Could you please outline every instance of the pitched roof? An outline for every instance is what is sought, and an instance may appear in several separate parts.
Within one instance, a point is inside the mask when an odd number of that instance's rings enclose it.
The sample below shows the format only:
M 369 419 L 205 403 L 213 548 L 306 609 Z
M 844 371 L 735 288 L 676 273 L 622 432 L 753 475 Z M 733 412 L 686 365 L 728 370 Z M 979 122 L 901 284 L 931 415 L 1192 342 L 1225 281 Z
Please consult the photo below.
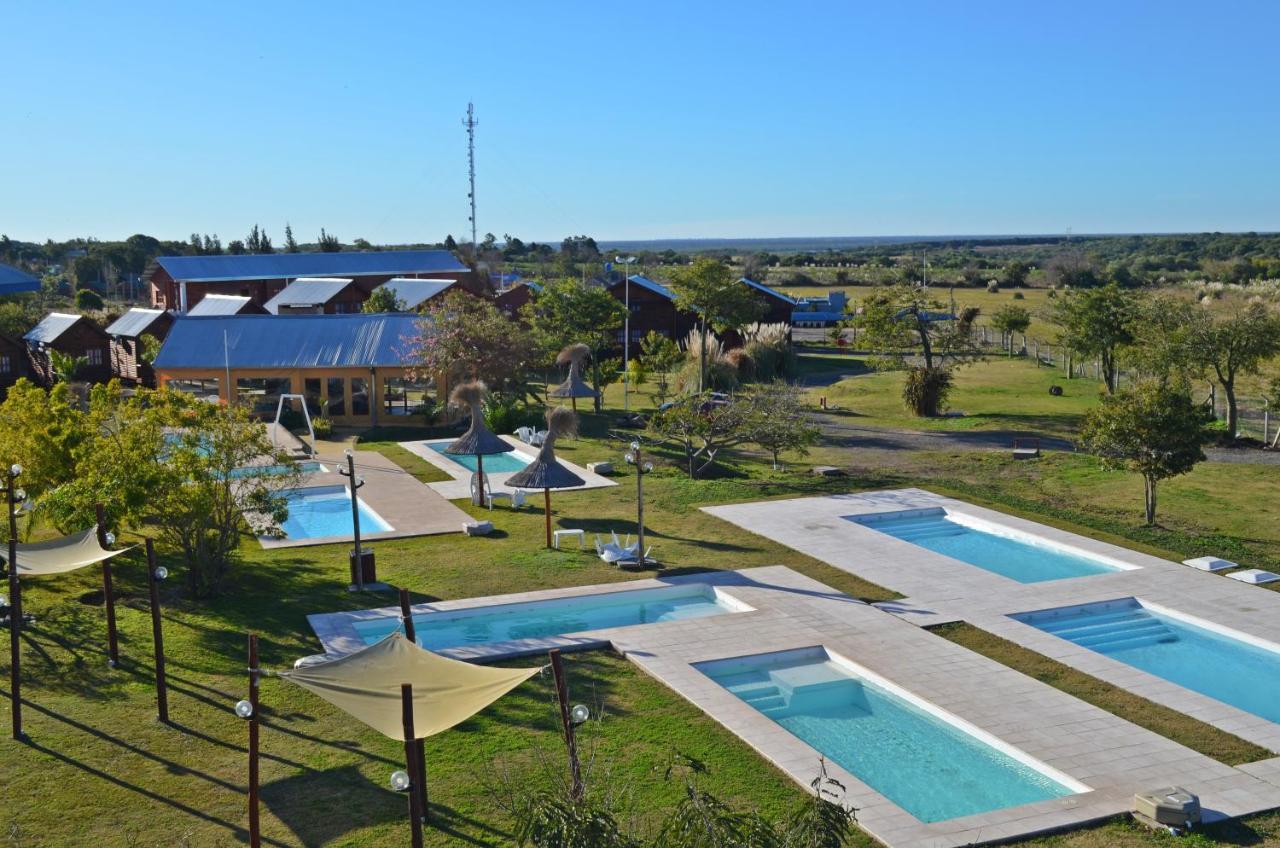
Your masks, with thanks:
M 406 310 L 413 310 L 428 300 L 442 293 L 456 283 L 452 280 L 419 279 L 398 277 L 387 281 L 376 288 L 387 288 L 393 291 L 398 300 L 402 301 Z
M 36 291 L 40 290 L 40 282 L 34 277 L 14 267 L 0 263 L 0 295 Z
M 670 300 L 674 301 L 676 296 L 674 292 L 669 288 L 646 277 L 632 274 L 629 278 L 631 284 L 639 285 L 644 288 Z M 609 284 L 609 288 L 625 285 L 626 277 L 621 277 Z
M 794 299 L 782 293 L 763 284 L 744 277 L 739 281 L 749 286 L 770 296 L 785 302 L 793 306 L 797 303 Z
M 408 250 L 397 251 L 194 256 L 157 256 L 143 278 L 149 281 L 157 267 L 162 268 L 175 280 L 208 282 L 250 279 L 279 279 L 305 277 L 380 275 L 395 275 L 438 272 L 464 272 L 469 269 L 447 250 Z
M 51 312 L 44 317 L 38 324 L 24 335 L 23 339 L 27 341 L 48 344 L 53 342 L 85 317 L 78 314 Z
M 322 306 L 334 298 L 352 283 L 351 278 L 299 278 L 288 285 L 280 292 L 265 303 L 265 309 L 272 314 L 279 314 L 280 307 L 301 307 Z
M 212 294 L 205 294 L 203 298 L 187 311 L 187 317 L 197 317 L 223 315 L 236 315 L 246 306 L 250 304 L 252 300 L 249 296 Z
M 398 367 L 412 364 L 411 347 L 413 338 L 418 334 L 419 316 L 401 313 L 314 315 L 309 314 L 212 316 L 208 317 L 178 316 L 153 364 L 157 370 L 192 368 L 269 368 Z
M 139 308 L 135 307 L 130 309 L 105 329 L 107 335 L 132 338 L 136 338 L 147 331 L 155 321 L 165 314 L 164 310 Z

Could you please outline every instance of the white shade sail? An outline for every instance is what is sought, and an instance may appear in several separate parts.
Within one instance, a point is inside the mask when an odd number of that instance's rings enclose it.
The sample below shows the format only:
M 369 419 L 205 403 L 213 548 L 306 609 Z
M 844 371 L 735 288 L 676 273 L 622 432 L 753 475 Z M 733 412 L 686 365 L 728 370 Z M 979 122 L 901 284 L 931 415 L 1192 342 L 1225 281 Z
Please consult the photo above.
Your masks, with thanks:
M 279 676 L 307 689 L 389 737 L 404 742 L 401 685 L 407 683 L 413 686 L 414 738 L 430 737 L 465 721 L 538 672 L 540 668 L 493 668 L 449 659 L 423 649 L 398 632 L 362 650 L 330 661 L 279 672 Z
M 125 552 L 128 548 L 113 551 L 102 548 L 98 543 L 97 534 L 97 525 L 80 533 L 48 541 L 17 545 L 17 566 L 19 575 L 48 575 L 69 572 L 110 558 Z M 0 559 L 8 560 L 8 545 L 0 545 Z

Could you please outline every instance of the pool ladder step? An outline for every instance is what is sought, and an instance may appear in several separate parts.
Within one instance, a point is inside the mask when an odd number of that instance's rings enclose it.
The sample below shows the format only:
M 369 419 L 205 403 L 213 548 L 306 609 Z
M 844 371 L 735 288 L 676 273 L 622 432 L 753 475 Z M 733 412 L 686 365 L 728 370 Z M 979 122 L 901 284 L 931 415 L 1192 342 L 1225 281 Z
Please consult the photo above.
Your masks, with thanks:
M 783 710 L 787 707 L 787 701 L 782 695 L 781 691 L 777 686 L 765 684 L 749 688 L 744 688 L 736 690 L 735 694 L 744 701 L 767 715 L 772 711 L 776 712 Z

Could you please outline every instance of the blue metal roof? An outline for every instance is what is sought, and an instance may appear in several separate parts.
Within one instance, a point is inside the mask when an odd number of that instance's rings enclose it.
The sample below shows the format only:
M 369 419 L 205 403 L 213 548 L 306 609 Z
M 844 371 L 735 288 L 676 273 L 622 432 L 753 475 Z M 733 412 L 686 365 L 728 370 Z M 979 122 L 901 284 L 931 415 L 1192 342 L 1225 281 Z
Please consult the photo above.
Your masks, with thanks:
M 632 274 L 629 278 L 631 284 L 639 285 L 644 288 L 668 299 L 674 301 L 676 297 L 675 293 L 669 288 L 646 277 Z M 610 284 L 610 288 L 618 286 L 624 285 L 626 278 L 622 277 Z
M 387 288 L 393 291 L 398 300 L 402 301 L 406 310 L 414 310 L 428 300 L 440 294 L 455 284 L 453 280 L 442 280 L 403 278 L 392 278 L 377 288 Z
M 273 254 L 250 255 L 166 256 L 157 257 L 154 261 L 176 281 L 206 282 L 251 279 L 276 279 L 324 276 L 399 275 L 441 272 L 464 272 L 469 269 L 447 250 L 409 250 L 403 251 Z M 150 270 L 145 279 L 150 279 Z
M 242 309 L 251 302 L 251 298 L 247 296 L 233 295 L 207 294 L 185 313 L 190 317 L 216 316 L 220 315 L 224 316 L 239 314 Z
M 0 263 L 0 295 L 4 295 L 25 292 L 38 291 L 41 283 L 34 277 L 14 267 Z
M 836 312 L 812 310 L 797 310 L 793 312 L 791 317 L 792 323 L 813 322 L 822 322 L 833 323 L 841 321 L 846 317 L 844 313 L 840 312 Z
M 781 300 L 793 306 L 797 303 L 795 300 L 788 296 L 763 284 L 744 277 L 739 281 L 764 293 Z
M 85 316 L 77 314 L 52 312 L 43 317 L 40 322 L 23 336 L 23 340 L 49 345 L 78 322 Z
M 132 308 L 106 328 L 106 334 L 113 336 L 136 338 L 146 332 L 151 325 L 164 314 L 164 310 L 156 309 Z
M 353 282 L 350 278 L 301 278 L 292 282 L 263 305 L 270 314 L 278 314 L 281 306 L 294 307 L 322 306 L 326 304 Z
M 228 363 L 232 369 L 298 368 L 393 367 L 412 365 L 410 349 L 422 319 L 416 315 L 400 313 L 377 314 L 309 315 L 250 315 L 201 317 L 179 316 L 175 321 L 154 363 L 155 369 L 223 369 Z

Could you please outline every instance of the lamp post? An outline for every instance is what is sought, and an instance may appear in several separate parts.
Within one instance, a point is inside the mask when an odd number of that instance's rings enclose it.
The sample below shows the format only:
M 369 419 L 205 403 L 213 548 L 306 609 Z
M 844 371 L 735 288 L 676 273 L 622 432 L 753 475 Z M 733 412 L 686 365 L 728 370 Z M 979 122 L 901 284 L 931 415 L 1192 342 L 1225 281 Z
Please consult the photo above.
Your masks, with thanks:
M 261 848 L 259 812 L 259 684 L 260 673 L 258 658 L 258 640 L 256 634 L 248 634 L 247 641 L 249 685 L 249 697 L 235 704 L 235 714 L 248 722 L 248 754 L 249 758 L 248 779 L 248 811 L 250 844 L 251 848 Z
M 169 723 L 162 625 L 159 596 L 159 584 L 168 577 L 168 569 L 157 565 L 152 538 L 146 537 L 145 544 L 153 633 L 155 675 L 157 706 L 157 717 L 164 725 Z
M 569 762 L 571 781 L 571 797 L 576 801 L 581 799 L 584 793 L 584 787 L 579 759 L 576 748 L 576 727 L 589 717 L 589 712 L 585 707 L 577 706 L 570 708 L 568 701 L 567 683 L 559 649 L 551 649 L 549 655 L 560 713 Z
M 12 703 L 12 739 L 22 741 L 25 737 L 22 727 L 21 700 L 20 633 L 23 620 L 21 601 L 21 589 L 18 575 L 17 554 L 17 504 L 25 499 L 25 492 L 16 488 L 16 479 L 23 471 L 22 466 L 15 463 L 8 468 L 6 478 L 6 493 L 9 528 L 8 555 L 9 603 L 9 622 L 11 649 L 10 676 L 10 688 Z
M 105 607 L 107 622 L 108 648 L 108 664 L 113 669 L 119 667 L 119 655 L 112 568 L 110 558 L 102 560 L 102 571 Z M 115 535 L 106 531 L 104 507 L 100 504 L 96 504 L 95 509 L 98 545 L 105 550 L 115 544 Z
M 355 475 L 354 453 L 349 449 L 344 452 L 347 464 L 347 469 L 339 469 L 339 473 L 343 476 L 349 478 L 349 485 L 353 523 L 354 551 L 351 558 L 351 566 L 353 579 L 349 591 L 364 591 L 363 566 L 363 554 L 360 535 L 360 521 L 357 492 L 365 483 Z
M 425 739 L 416 739 L 414 743 L 414 752 L 416 759 L 416 769 L 414 783 L 419 796 L 419 804 L 423 822 L 427 822 L 429 809 L 426 776 L 425 751 Z M 406 638 L 416 644 L 416 629 L 412 614 L 409 592 L 407 588 L 400 588 L 399 595 L 402 622 Z
M 632 441 L 630 445 L 630 452 L 625 455 L 626 461 L 636 467 L 637 491 L 637 567 L 644 567 L 647 560 L 645 553 L 643 476 L 653 470 L 653 464 L 643 460 L 642 447 L 639 441 Z
M 637 261 L 637 257 L 633 256 L 623 257 L 617 256 L 616 261 L 624 266 L 624 297 L 626 312 L 624 320 L 624 412 L 629 410 L 629 360 L 630 320 L 631 312 L 630 308 L 629 287 L 630 266 Z
M 421 806 L 421 796 L 413 776 L 421 771 L 417 762 L 414 725 L 413 693 L 411 684 L 405 682 L 401 687 L 402 717 L 407 772 L 395 772 L 392 776 L 392 787 L 407 793 L 411 828 L 411 843 L 414 848 L 423 848 L 423 829 L 424 811 Z

